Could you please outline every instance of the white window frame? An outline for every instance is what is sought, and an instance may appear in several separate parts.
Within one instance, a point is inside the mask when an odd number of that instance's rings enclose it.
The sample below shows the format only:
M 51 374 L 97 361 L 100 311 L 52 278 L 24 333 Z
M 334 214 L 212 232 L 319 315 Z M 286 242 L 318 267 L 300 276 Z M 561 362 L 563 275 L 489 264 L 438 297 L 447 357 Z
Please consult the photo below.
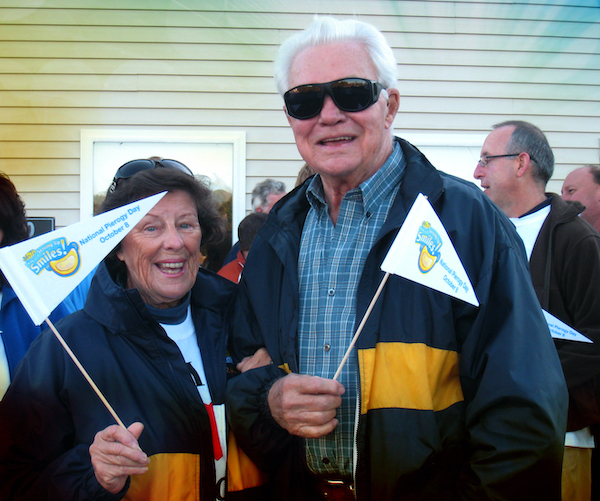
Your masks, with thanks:
M 488 134 L 474 133 L 475 134 L 458 133 L 408 133 L 398 133 L 398 136 L 408 141 L 421 150 L 433 165 L 437 169 L 477 184 L 479 183 L 472 175 L 475 170 L 481 149 Z M 466 150 L 472 153 L 465 162 L 462 175 L 450 169 L 445 168 L 428 155 L 428 147 L 451 147 Z
M 185 143 L 218 144 L 229 143 L 233 146 L 232 173 L 232 228 L 233 238 L 236 238 L 238 225 L 245 216 L 246 166 L 246 133 L 242 131 L 187 131 L 175 130 L 91 129 L 82 129 L 80 135 L 80 221 L 91 218 L 93 214 L 94 180 L 94 149 L 95 145 L 102 142 L 162 143 Z

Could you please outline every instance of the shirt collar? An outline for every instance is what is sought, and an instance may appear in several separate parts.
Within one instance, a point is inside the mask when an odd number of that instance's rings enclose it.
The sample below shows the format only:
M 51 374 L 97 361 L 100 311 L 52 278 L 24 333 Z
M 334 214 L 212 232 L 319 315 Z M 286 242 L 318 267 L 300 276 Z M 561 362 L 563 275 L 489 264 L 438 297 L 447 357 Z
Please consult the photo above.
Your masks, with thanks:
M 399 143 L 394 141 L 393 151 L 381 168 L 376 173 L 353 190 L 350 190 L 344 197 L 357 195 L 362 197 L 365 212 L 373 212 L 401 180 L 403 176 L 406 164 L 406 161 Z M 321 176 L 317 174 L 310 183 L 306 193 L 307 198 L 312 207 L 316 209 L 323 209 L 326 205 L 324 191 Z
M 518 217 L 522 218 L 537 212 L 538 211 L 551 204 L 553 196 L 549 196 L 542 202 L 524 214 Z

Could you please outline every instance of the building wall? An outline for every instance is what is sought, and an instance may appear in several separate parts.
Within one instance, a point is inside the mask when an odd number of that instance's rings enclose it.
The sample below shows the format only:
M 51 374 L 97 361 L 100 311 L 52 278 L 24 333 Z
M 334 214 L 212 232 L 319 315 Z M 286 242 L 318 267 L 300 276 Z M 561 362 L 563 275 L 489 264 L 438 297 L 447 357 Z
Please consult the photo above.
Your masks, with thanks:
M 558 192 L 566 173 L 580 165 L 599 162 L 600 118 L 600 6 L 596 0 L 495 1 L 285 0 L 0 0 L 0 169 L 10 175 L 23 197 L 30 216 L 56 216 L 57 227 L 79 221 L 80 159 L 80 129 L 193 130 L 245 131 L 246 135 L 246 180 L 247 208 L 252 187 L 267 176 L 282 180 L 291 188 L 302 161 L 296 149 L 272 77 L 272 62 L 279 44 L 297 30 L 307 26 L 315 13 L 357 17 L 380 28 L 393 48 L 399 64 L 401 106 L 394 128 L 399 135 L 472 135 L 479 141 L 497 121 L 515 118 L 531 121 L 545 131 L 556 155 L 556 169 L 549 188 Z

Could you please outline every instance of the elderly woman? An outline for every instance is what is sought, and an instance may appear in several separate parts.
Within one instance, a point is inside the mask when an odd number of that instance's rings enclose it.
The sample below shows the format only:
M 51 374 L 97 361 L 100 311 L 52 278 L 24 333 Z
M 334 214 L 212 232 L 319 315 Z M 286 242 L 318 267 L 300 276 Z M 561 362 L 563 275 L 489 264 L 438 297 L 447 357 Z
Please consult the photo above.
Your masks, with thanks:
M 200 243 L 213 241 L 221 235 L 221 221 L 213 203 L 210 190 L 195 179 L 184 165 L 171 161 L 138 160 L 119 168 L 102 208 L 103 212 L 160 192 L 168 192 L 129 233 L 100 266 L 92 282 L 85 307 L 55 325 L 128 429 L 118 426 L 49 330 L 38 338 L 24 358 L 0 408 L 0 500 L 210 500 L 224 495 L 226 445 L 224 405 L 226 370 L 227 315 L 235 285 L 201 268 Z

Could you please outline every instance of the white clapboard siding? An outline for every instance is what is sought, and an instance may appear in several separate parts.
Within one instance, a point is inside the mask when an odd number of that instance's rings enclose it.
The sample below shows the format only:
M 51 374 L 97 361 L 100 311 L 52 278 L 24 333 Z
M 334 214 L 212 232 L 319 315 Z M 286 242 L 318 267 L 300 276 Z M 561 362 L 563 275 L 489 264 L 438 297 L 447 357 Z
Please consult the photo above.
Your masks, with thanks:
M 384 33 L 399 63 L 400 112 L 394 124 L 396 133 L 416 136 L 461 135 L 485 136 L 493 124 L 513 118 L 531 121 L 545 131 L 555 152 L 556 168 L 548 189 L 559 191 L 565 175 L 577 166 L 600 162 L 600 6 L 597 0 L 521 0 L 425 0 L 421 1 L 363 0 L 87 0 L 0 0 L 0 169 L 11 177 L 22 195 L 30 216 L 54 216 L 58 227 L 80 220 L 80 134 L 82 129 L 149 131 L 243 131 L 246 135 L 246 208 L 250 210 L 250 193 L 254 185 L 268 176 L 285 182 L 290 189 L 303 162 L 298 153 L 274 85 L 272 62 L 281 41 L 309 24 L 315 14 L 330 14 L 345 18 L 354 17 L 374 24 Z

